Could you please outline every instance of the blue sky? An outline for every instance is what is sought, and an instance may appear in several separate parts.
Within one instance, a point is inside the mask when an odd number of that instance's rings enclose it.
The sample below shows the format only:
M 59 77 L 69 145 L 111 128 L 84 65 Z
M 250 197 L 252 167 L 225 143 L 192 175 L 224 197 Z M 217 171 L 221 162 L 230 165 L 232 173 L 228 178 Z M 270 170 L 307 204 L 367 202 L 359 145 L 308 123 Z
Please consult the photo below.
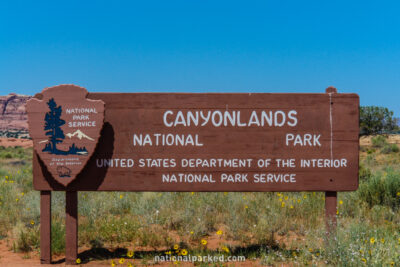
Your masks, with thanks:
M 400 1 L 191 1 L 19 1 L 0 1 L 0 95 L 16 92 L 23 94 L 33 94 L 53 85 L 72 83 L 85 87 L 90 91 L 135 92 L 324 92 L 325 88 L 333 84 L 340 92 L 359 93 L 362 105 L 375 105 L 388 107 L 400 117 L 400 28 Z

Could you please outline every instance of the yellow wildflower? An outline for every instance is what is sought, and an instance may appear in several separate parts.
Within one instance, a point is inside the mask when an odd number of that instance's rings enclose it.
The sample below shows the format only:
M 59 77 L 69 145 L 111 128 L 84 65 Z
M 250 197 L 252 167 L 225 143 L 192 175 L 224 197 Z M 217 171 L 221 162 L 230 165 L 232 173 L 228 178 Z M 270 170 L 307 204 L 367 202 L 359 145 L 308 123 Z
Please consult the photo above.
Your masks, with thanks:
M 313 249 L 311 248 L 309 248 L 309 252 L 313 252 Z
M 248 209 L 248 207 L 249 206 L 245 205 L 245 209 Z
M 384 238 L 380 238 L 382 239 L 380 240 L 382 244 L 385 243 L 385 239 Z
M 194 232 L 195 231 L 190 231 L 190 235 L 191 233 L 193 236 Z
M 307 195 L 304 195 L 303 198 L 306 199 L 307 197 Z
M 283 200 L 284 199 L 280 198 L 279 201 L 282 202 Z
M 230 252 L 228 247 L 224 246 L 222 246 L 222 250 L 226 252 L 227 253 L 229 253 Z
M 287 200 L 288 200 L 288 196 L 285 196 L 284 199 Z
M 337 209 L 336 214 L 339 215 L 339 210 L 338 211 Z
M 396 192 L 398 193 L 396 195 L 400 197 L 400 192 Z
M 228 193 L 229 192 L 224 192 L 224 195 L 227 195 Z
M 120 264 L 123 264 L 125 260 L 124 258 L 120 258 L 119 261 Z
M 23 193 L 22 191 L 21 196 L 24 196 L 24 192 Z
M 31 225 L 34 225 L 35 223 L 32 219 L 30 222 Z
M 343 203 L 342 199 L 341 201 L 340 199 L 339 204 L 342 205 Z
M 77 264 L 80 264 L 81 263 L 81 259 L 79 258 L 77 258 L 76 261 Z
M 128 262 L 127 265 L 127 267 L 132 267 L 133 266 L 132 263 Z
M 297 202 L 300 203 L 301 203 L 301 199 L 298 199 Z
M 194 195 L 194 192 L 191 192 L 191 195 Z
M 290 209 L 293 209 L 295 207 L 292 205 L 290 205 Z
M 16 202 L 20 201 L 19 200 L 19 198 L 16 198 Z
M 121 199 L 124 197 L 122 194 L 118 197 Z
M 175 249 L 173 250 L 178 250 L 179 249 L 179 245 L 177 244 L 175 244 L 173 248 Z
M 115 263 L 112 259 L 111 261 L 111 266 L 113 267 L 117 265 Z
M 186 249 L 182 249 L 181 252 L 182 255 L 185 256 L 189 253 L 188 252 Z
M 282 208 L 285 207 L 285 202 L 282 202 L 281 205 Z
M 222 235 L 224 233 L 220 230 L 219 230 L 215 233 L 218 235 Z
M 131 258 L 134 256 L 134 252 L 132 251 L 128 251 L 127 255 L 130 259 Z
M 375 238 L 373 237 L 371 238 L 370 239 L 370 243 L 373 244 L 375 243 Z
M 202 245 L 207 245 L 207 241 L 204 239 L 202 239 L 201 242 Z
M 365 263 L 368 261 L 364 258 L 360 259 Z

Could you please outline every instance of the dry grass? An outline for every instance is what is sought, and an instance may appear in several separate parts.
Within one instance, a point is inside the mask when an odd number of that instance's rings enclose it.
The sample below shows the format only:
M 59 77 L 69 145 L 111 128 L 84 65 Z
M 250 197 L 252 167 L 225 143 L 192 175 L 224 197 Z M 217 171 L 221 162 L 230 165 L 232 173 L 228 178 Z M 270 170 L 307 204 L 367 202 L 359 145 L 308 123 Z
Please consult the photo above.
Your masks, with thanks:
M 390 266 L 392 262 L 400 263 L 400 184 L 395 182 L 400 179 L 399 163 L 400 159 L 399 153 L 382 154 L 379 149 L 372 152 L 366 146 L 361 154 L 362 169 L 360 181 L 362 190 L 355 192 L 339 193 L 339 214 L 337 238 L 332 242 L 326 243 L 324 216 L 324 193 L 161 193 L 79 192 L 79 246 L 87 251 L 79 255 L 84 263 L 94 259 L 117 262 L 120 257 L 126 258 L 125 264 L 133 261 L 137 264 L 152 264 L 154 255 L 165 255 L 166 251 L 179 256 L 185 248 L 190 255 L 227 255 L 244 256 L 257 265 L 280 265 L 284 263 L 293 266 L 316 265 L 339 266 L 363 266 L 365 261 L 368 266 Z M 32 181 L 30 159 L 32 150 L 9 149 L 0 153 L 3 157 L 0 161 L 0 237 L 6 240 L 13 240 L 11 247 L 16 251 L 37 251 L 39 247 L 39 193 L 32 190 Z M 65 233 L 64 218 L 65 193 L 53 192 L 53 252 L 60 255 L 64 254 L 64 237 Z M 135 250 L 134 261 L 126 254 L 131 250 Z M 208 243 L 202 245 L 202 239 Z M 176 244 L 180 249 L 173 249 Z

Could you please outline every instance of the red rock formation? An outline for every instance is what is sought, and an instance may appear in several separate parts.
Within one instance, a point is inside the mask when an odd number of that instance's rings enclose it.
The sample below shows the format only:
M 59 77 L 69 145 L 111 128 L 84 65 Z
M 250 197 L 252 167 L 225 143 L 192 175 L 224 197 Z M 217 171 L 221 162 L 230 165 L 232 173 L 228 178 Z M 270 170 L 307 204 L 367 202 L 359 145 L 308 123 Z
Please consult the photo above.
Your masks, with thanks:
M 6 96 L 0 96 L 0 136 L 7 137 L 16 137 L 25 138 L 29 136 L 28 134 L 27 113 L 26 115 L 25 105 L 27 101 L 32 97 L 30 96 L 14 94 L 10 94 Z

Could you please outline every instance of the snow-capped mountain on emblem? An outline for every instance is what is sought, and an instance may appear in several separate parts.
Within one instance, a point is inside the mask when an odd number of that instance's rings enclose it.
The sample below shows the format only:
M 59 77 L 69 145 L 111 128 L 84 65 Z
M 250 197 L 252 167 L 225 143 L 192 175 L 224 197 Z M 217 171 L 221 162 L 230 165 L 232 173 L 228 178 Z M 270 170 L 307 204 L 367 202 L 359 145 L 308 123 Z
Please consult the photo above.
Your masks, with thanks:
M 95 141 L 95 140 L 84 133 L 80 130 L 79 129 L 74 132 L 72 133 L 67 133 L 66 136 L 70 138 L 75 137 L 79 139 L 80 140 L 82 140 L 82 138 L 89 139 L 87 140 Z

